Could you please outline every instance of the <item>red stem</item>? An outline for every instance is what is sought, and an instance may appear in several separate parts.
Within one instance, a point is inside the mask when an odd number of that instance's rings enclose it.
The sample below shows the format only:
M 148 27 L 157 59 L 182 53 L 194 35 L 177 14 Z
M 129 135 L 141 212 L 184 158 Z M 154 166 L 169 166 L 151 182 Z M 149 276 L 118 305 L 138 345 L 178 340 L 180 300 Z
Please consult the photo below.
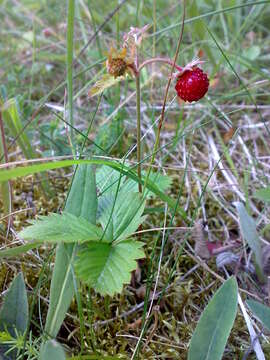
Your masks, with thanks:
M 173 61 L 169 59 L 158 57 L 150 59 L 149 59 L 145 61 L 139 66 L 138 71 L 139 71 L 145 66 L 152 63 L 157 62 L 162 62 L 174 67 L 176 69 L 181 72 L 183 69 L 183 68 L 175 64 L 174 61 Z

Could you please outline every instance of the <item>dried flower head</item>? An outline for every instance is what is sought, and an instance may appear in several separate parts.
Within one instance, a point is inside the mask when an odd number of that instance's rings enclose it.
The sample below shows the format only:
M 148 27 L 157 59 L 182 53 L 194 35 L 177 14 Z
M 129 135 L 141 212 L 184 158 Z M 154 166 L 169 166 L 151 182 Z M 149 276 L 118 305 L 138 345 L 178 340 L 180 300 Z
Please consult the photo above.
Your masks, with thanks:
M 122 48 L 119 51 L 112 47 L 107 55 L 106 66 L 107 74 L 104 74 L 91 88 L 88 93 L 90 97 L 95 96 L 102 93 L 106 89 L 114 85 L 118 82 L 125 79 L 126 74 L 137 75 L 138 73 L 136 58 L 137 58 L 137 46 L 139 46 L 143 38 L 145 33 L 149 27 L 149 25 L 147 25 L 142 28 L 131 27 L 129 33 L 124 35 Z
M 120 77 L 118 76 L 123 76 L 129 71 L 132 69 L 134 62 L 134 58 L 130 57 L 132 56 L 127 56 L 127 48 L 123 48 L 119 51 L 118 52 L 115 48 L 111 47 L 110 51 L 109 51 L 106 63 L 107 72 L 115 78 Z

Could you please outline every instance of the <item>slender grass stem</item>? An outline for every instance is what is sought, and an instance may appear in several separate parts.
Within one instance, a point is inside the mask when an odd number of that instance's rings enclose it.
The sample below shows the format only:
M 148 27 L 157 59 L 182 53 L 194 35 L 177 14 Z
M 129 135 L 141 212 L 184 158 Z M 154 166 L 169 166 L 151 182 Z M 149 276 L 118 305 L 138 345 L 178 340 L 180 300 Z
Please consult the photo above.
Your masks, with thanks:
M 99 37 L 99 33 L 97 31 L 96 26 L 96 22 L 92 8 L 92 5 L 90 0 L 88 2 L 88 8 L 91 16 L 92 24 L 94 32 L 96 35 L 96 42 L 100 58 L 102 58 L 102 51 Z
M 1 109 L 0 111 L 0 127 L 1 137 L 3 149 L 3 155 L 6 163 L 8 163 L 8 152 L 5 139 L 4 128 L 2 116 Z
M 150 162 L 150 164 L 148 168 L 146 177 L 143 188 L 143 194 L 144 194 L 147 184 L 147 182 L 149 179 L 151 171 L 155 158 L 159 144 L 160 136 L 162 127 L 164 120 L 166 104 L 169 90 L 172 79 L 172 75 L 175 68 L 176 68 L 180 69 L 180 67 L 176 65 L 176 61 L 179 53 L 180 47 L 182 41 L 184 29 L 185 13 L 185 2 L 184 0 L 183 11 L 183 18 L 179 37 L 177 47 L 174 58 L 173 62 L 170 61 L 171 66 L 172 64 L 171 70 L 166 89 L 164 98 L 163 105 L 160 118 L 158 125 L 158 127 L 154 148 Z M 145 64 L 146 66 L 146 62 L 142 64 L 141 63 L 141 67 Z
M 153 33 L 157 32 L 156 31 L 156 21 L 157 23 L 156 14 L 156 0 L 153 0 Z M 156 36 L 153 36 L 152 54 L 152 58 L 155 58 L 156 56 Z M 153 97 L 154 81 L 154 77 L 152 77 L 151 86 L 150 94 L 150 98 L 151 102 L 153 101 Z M 152 74 L 154 74 L 155 66 L 153 62 L 152 67 Z
M 140 87 L 140 73 L 138 72 L 136 76 L 136 99 L 137 119 L 137 158 L 138 166 L 137 168 L 138 178 L 141 179 L 141 116 Z M 138 184 L 138 186 L 139 192 L 142 193 L 142 185 L 140 181 Z
M 8 194 L 7 198 L 3 192 L 3 199 L 4 207 L 8 214 L 11 214 L 12 212 L 12 188 L 11 183 L 10 181 L 7 182 Z M 1 136 L 0 145 L 2 141 L 2 143 L 3 155 L 6 163 L 8 163 L 8 152 L 6 144 L 4 129 L 4 127 L 1 110 L 0 108 L 0 130 Z M 10 226 L 12 223 L 12 215 L 9 215 L 8 220 L 7 234 L 8 234 Z M 4 192 L 4 188 L 3 186 L 3 190 Z
M 175 68 L 177 58 L 179 53 L 180 47 L 182 41 L 184 29 L 185 15 L 186 1 L 184 0 L 183 7 L 183 14 L 182 23 L 179 36 L 177 47 L 175 54 L 173 63 L 171 68 L 171 72 L 168 81 L 164 97 L 163 105 L 161 114 L 160 119 L 158 125 L 157 133 L 153 151 L 149 166 L 147 172 L 146 178 L 144 182 L 143 189 L 143 194 L 144 194 L 151 172 L 152 166 L 154 162 L 159 143 L 162 126 L 164 121 L 166 104 L 170 85 L 172 80 L 172 75 Z M 131 360 L 138 358 L 138 353 L 140 349 L 143 336 L 147 328 L 148 322 L 148 316 L 150 316 L 150 313 L 147 313 L 147 308 L 148 302 L 147 298 L 146 298 L 143 316 L 143 320 L 141 332 L 137 343 L 134 350 Z M 176 209 L 178 205 L 177 202 Z
M 69 121 L 72 126 L 74 125 L 73 116 L 73 65 L 72 67 L 73 61 L 73 48 L 74 28 L 75 6 L 75 1 L 73 0 L 68 0 L 68 13 L 67 36 L 67 52 L 66 56 L 67 70 L 67 78 L 68 100 L 68 105 Z M 73 149 L 74 143 L 74 132 L 72 127 L 70 131 L 72 147 L 73 152 L 75 155 L 75 150 Z

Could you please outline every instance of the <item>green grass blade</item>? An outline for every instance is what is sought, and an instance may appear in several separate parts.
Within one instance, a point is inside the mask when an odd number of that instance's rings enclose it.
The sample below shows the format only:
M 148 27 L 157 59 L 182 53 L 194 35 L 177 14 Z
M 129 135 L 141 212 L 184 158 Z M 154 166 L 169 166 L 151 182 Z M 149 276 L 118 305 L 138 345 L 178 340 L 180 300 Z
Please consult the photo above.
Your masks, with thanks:
M 24 155 L 28 159 L 35 158 L 35 153 L 32 148 L 31 144 L 25 132 L 22 131 L 23 125 L 19 114 L 19 110 L 15 99 L 12 98 L 5 103 L 4 104 L 0 98 L 0 106 L 2 106 L 3 112 L 3 118 L 6 125 L 8 126 L 9 130 L 14 138 L 18 136 L 18 143 Z
M 0 184 L 0 197 L 2 200 L 3 207 L 4 213 L 5 215 L 9 214 L 11 209 L 10 208 L 11 203 L 10 202 L 10 189 L 8 181 L 6 181 Z M 2 129 L 0 127 L 0 154 L 4 154 L 4 149 L 5 147 L 3 142 L 5 142 L 5 135 L 6 134 L 2 133 Z M 4 158 L 0 163 L 5 163 L 5 162 Z M 1 118 L 1 113 L 0 112 L 0 116 Z
M 118 163 L 113 161 L 98 159 L 93 159 L 89 160 L 67 160 L 52 162 L 43 163 L 36 165 L 32 165 L 10 169 L 6 170 L 0 169 L 0 182 L 6 181 L 12 179 L 49 170 L 66 167 L 79 164 L 106 165 L 116 170 L 137 182 L 144 184 L 144 177 L 141 181 L 133 170 L 129 168 Z M 186 212 L 178 205 L 174 199 L 168 196 L 155 185 L 152 181 L 148 179 L 146 188 L 156 195 L 163 201 L 167 203 L 170 208 L 174 210 L 176 208 L 178 213 L 181 215 L 184 220 L 187 220 Z
M 250 7 L 256 5 L 265 4 L 269 3 L 269 0 L 263 0 L 259 1 L 254 1 L 237 5 L 229 7 L 211 11 L 204 14 L 193 17 L 185 20 L 185 25 L 201 19 L 206 18 L 210 16 L 228 12 L 238 9 L 250 6 Z M 182 23 L 180 22 L 176 22 L 176 23 L 158 31 L 157 32 L 152 34 L 151 36 L 158 35 L 178 27 Z
M 73 0 L 68 0 L 68 5 L 67 38 L 67 52 L 66 56 L 67 68 L 67 79 L 68 101 L 68 107 L 69 121 L 72 126 L 74 125 L 73 116 L 73 49 L 74 27 L 75 4 L 75 1 Z M 71 143 L 73 144 L 74 137 L 74 133 L 72 128 L 70 129 L 71 139 Z
M 18 106 L 15 98 L 12 98 L 4 103 L 0 96 L 0 107 L 2 107 L 3 113 L 2 111 L 4 121 L 13 137 L 16 139 L 17 138 L 18 143 L 25 157 L 25 158 L 29 159 L 36 158 L 36 153 L 33 149 L 31 144 L 24 130 L 24 127 L 21 118 Z M 52 196 L 53 194 L 47 179 L 42 175 L 41 180 L 43 189 L 46 195 Z
M 268 133 L 268 135 L 270 135 L 270 131 L 258 107 L 256 102 L 252 96 L 248 88 L 236 71 L 233 66 L 228 57 L 222 49 L 215 37 L 208 27 L 207 26 L 207 30 L 214 42 L 217 47 L 226 61 L 229 66 L 234 74 L 237 78 L 239 82 L 245 90 L 252 104 L 253 103 L 254 104 L 256 111 L 260 117 L 261 120 L 264 124 L 265 128 Z
M 203 20 L 202 19 L 198 19 L 195 23 L 195 24 L 190 25 L 192 26 L 192 31 L 190 31 L 193 41 L 197 41 L 197 40 L 202 42 L 202 48 L 206 53 L 208 58 L 211 60 L 212 64 L 215 64 L 215 60 L 212 53 L 211 49 L 208 43 L 203 43 L 203 41 L 205 37 L 206 31 Z M 190 16 L 190 18 L 195 18 L 199 16 L 199 12 L 198 5 L 196 1 L 193 1 L 189 8 L 188 12 Z

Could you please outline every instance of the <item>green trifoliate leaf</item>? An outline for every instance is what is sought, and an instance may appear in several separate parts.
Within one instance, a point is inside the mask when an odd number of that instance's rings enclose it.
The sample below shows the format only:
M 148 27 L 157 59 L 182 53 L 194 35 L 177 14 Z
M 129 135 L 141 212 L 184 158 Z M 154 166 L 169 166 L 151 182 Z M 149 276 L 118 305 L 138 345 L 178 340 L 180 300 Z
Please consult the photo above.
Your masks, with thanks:
M 102 229 L 92 224 L 83 218 L 81 217 L 77 217 L 71 214 L 67 213 L 63 213 L 62 215 L 58 214 L 51 214 L 48 216 L 40 216 L 37 220 L 31 221 L 32 225 L 29 226 L 20 232 L 19 236 L 27 240 L 31 240 L 49 242 L 55 243 L 58 242 L 69 242 L 67 243 L 77 242 L 82 243 L 88 241 L 97 241 L 102 238 L 103 233 Z M 107 241 L 106 240 L 103 236 L 103 241 Z
M 142 222 L 144 221 L 145 217 L 141 216 L 144 210 L 145 202 L 141 200 L 141 194 L 132 192 L 130 193 L 126 193 L 122 191 L 115 195 L 106 196 L 103 200 L 100 208 L 101 212 L 101 215 L 98 220 L 101 224 L 104 230 L 106 229 L 106 233 L 108 238 L 110 237 L 111 240 L 124 240 L 131 236 L 137 229 Z
M 89 243 L 81 247 L 78 253 L 78 258 L 75 264 L 75 269 L 78 277 L 102 295 L 108 295 L 112 296 L 116 293 L 121 293 L 123 285 L 130 282 L 131 276 L 131 272 L 136 269 L 136 259 L 142 258 L 145 256 L 143 251 L 141 248 L 145 244 L 132 240 L 129 240 L 114 244 L 115 243 L 93 242 Z
M 101 168 L 97 170 L 96 176 L 97 182 L 97 187 L 102 195 L 101 195 L 100 199 L 109 194 L 115 195 L 118 186 L 119 178 L 120 182 L 119 190 L 127 192 L 138 192 L 138 183 L 135 181 L 124 176 L 119 172 L 106 166 L 102 166 Z M 161 191 L 165 192 L 170 186 L 172 182 L 172 178 L 161 174 L 156 172 L 151 172 L 149 180 L 157 186 Z M 153 196 L 157 196 L 152 192 L 148 190 L 147 195 L 148 197 Z M 142 172 L 142 175 L 145 176 L 145 172 Z

